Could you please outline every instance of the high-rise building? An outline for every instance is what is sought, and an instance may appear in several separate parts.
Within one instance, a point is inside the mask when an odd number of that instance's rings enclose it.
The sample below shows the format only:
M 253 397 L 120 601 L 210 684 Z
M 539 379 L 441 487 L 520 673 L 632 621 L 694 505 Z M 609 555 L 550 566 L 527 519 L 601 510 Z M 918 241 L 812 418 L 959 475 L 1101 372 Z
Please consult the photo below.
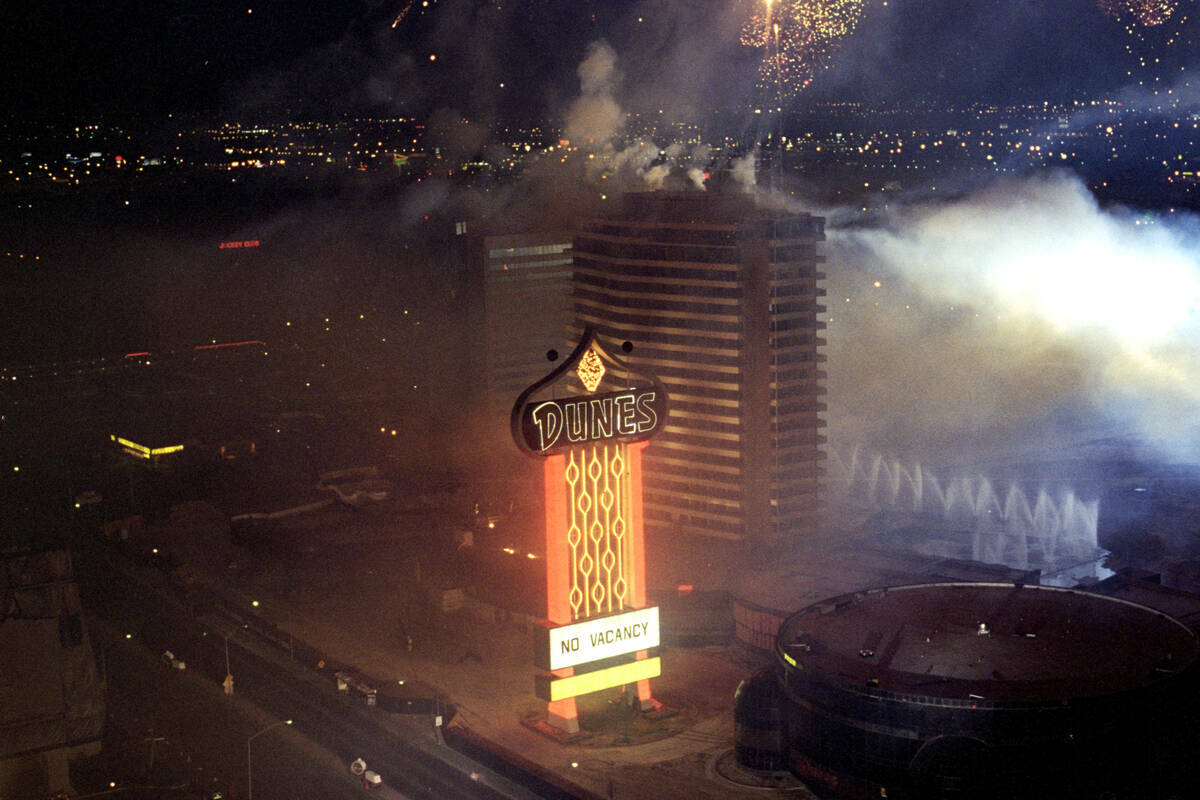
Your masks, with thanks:
M 570 295 L 572 238 L 570 233 L 558 231 L 480 237 L 478 257 L 483 269 L 484 351 L 489 423 L 502 432 L 507 431 L 509 413 L 516 398 L 526 387 L 546 372 L 546 351 L 554 348 L 563 349 L 571 316 Z
M 678 531 L 754 541 L 775 541 L 815 525 L 822 471 L 823 354 L 820 257 L 815 250 L 824 237 L 822 217 L 760 208 L 746 194 L 694 191 L 641 193 L 626 195 L 614 214 L 584 221 L 574 239 L 573 303 L 578 335 L 586 324 L 597 327 L 604 345 L 618 349 L 624 340 L 635 344 L 625 361 L 660 378 L 670 397 L 670 421 L 644 455 L 644 511 L 647 530 Z

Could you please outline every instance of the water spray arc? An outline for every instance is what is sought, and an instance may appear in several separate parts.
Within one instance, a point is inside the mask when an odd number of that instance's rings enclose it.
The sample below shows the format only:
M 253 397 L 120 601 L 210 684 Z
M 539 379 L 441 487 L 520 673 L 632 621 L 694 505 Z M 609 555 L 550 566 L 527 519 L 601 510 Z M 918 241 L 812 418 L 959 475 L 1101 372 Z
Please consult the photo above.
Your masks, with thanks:
M 966 475 L 942 481 L 926 467 L 868 453 L 856 445 L 844 456 L 831 447 L 828 458 L 831 493 L 848 506 L 907 518 L 915 523 L 936 521 L 938 530 L 926 540 L 917 544 L 917 549 L 940 555 L 966 557 L 976 561 L 1004 564 L 1017 569 L 1041 569 L 1045 574 L 1096 560 L 1103 554 L 1098 544 L 1099 500 L 1082 500 L 1070 487 L 1054 492 L 1044 488 L 1029 493 L 1015 482 L 1001 490 L 985 475 Z M 946 529 L 952 533 L 951 541 L 937 541 Z

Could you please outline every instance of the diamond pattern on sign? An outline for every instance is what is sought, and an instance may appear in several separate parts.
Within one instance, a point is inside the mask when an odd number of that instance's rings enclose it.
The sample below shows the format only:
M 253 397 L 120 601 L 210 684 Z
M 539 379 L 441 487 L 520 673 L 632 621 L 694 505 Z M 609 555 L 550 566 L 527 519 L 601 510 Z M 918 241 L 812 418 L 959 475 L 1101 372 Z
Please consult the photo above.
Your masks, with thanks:
M 626 609 L 629 603 L 629 555 L 626 538 L 631 526 L 626 444 L 603 443 L 575 448 L 568 452 L 565 473 L 568 496 L 567 540 L 570 560 L 570 587 L 569 598 L 573 620 Z

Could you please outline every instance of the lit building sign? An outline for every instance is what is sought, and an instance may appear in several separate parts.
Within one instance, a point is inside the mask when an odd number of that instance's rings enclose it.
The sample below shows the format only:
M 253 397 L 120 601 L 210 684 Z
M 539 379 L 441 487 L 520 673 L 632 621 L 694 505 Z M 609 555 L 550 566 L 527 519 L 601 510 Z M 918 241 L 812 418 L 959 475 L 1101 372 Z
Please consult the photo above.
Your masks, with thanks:
M 650 607 L 608 616 L 596 617 L 572 624 L 548 628 L 536 628 L 535 663 L 540 669 L 555 670 L 624 655 L 656 647 L 660 645 L 659 616 L 657 607 Z
M 259 340 L 249 340 L 245 341 L 237 342 L 215 343 L 195 346 L 194 351 L 228 348 L 234 348 L 252 345 L 258 345 L 266 347 L 266 342 Z
M 149 459 L 178 452 L 184 450 L 184 445 L 176 445 L 154 448 L 139 444 L 125 438 L 114 435 L 110 435 L 110 440 L 120 445 L 125 452 L 138 458 Z
M 535 682 L 535 693 L 539 698 L 552 702 L 564 700 L 585 694 L 627 684 L 635 683 L 657 677 L 661 674 L 661 660 L 657 656 L 588 672 L 560 678 L 553 678 L 546 676 L 539 676 Z
M 569 357 L 518 397 L 509 422 L 516 446 L 544 463 L 546 546 L 547 616 L 535 642 L 535 666 L 545 672 L 535 677 L 537 695 L 548 701 L 547 724 L 568 732 L 579 731 L 575 696 L 629 684 L 642 710 L 655 707 L 648 680 L 660 674 L 660 661 L 649 652 L 659 645 L 659 609 L 646 606 L 644 525 L 642 515 L 642 450 L 668 420 L 667 393 L 661 382 L 606 352 L 590 327 Z M 627 342 L 619 349 L 630 353 L 633 346 Z
M 518 399 L 512 413 L 512 433 L 518 447 L 530 455 L 548 456 L 590 444 L 613 443 L 626 444 L 649 440 L 667 420 L 667 395 L 664 387 L 655 379 L 634 380 L 630 368 L 600 350 L 591 331 L 565 361 L 546 377 L 526 390 Z M 562 383 L 573 374 L 586 390 L 587 394 L 563 398 L 554 390 L 554 396 L 537 398 L 548 390 L 561 388 Z M 607 376 L 609 383 L 618 384 L 607 391 L 599 391 Z
M 533 453 L 546 455 L 562 451 L 574 445 L 604 441 L 631 442 L 649 438 L 665 419 L 665 394 L 652 389 L 627 391 L 565 400 L 548 400 L 526 407 L 519 423 L 524 448 Z
M 219 245 L 219 249 L 233 249 L 254 248 L 260 246 L 260 240 L 243 240 L 241 241 L 233 241 L 221 242 Z

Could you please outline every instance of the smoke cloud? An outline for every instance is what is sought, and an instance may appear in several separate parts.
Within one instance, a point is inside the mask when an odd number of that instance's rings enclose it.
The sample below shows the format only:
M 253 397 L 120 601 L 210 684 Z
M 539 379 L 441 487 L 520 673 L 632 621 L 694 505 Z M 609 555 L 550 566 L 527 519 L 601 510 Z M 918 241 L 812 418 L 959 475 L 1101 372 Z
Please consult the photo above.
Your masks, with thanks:
M 578 69 L 582 93 L 571 104 L 567 111 L 564 128 L 566 138 L 581 145 L 586 144 L 600 150 L 610 146 L 619 133 L 624 122 L 624 115 L 613 94 L 617 87 L 616 52 L 604 42 L 594 42 L 589 45 L 587 54 Z
M 1167 215 L 1156 218 L 1100 207 L 1077 176 L 1063 172 L 1002 180 L 952 201 L 919 200 L 893 209 L 886 218 L 862 227 L 831 211 L 828 232 L 829 379 L 832 438 L 925 457 L 973 448 L 1044 449 L 1047 443 L 1077 442 L 1118 433 L 1136 436 L 1178 459 L 1200 455 L 1200 430 L 1194 422 L 1200 409 L 1200 352 L 1193 346 L 1200 329 L 1200 227 L 1192 216 Z

